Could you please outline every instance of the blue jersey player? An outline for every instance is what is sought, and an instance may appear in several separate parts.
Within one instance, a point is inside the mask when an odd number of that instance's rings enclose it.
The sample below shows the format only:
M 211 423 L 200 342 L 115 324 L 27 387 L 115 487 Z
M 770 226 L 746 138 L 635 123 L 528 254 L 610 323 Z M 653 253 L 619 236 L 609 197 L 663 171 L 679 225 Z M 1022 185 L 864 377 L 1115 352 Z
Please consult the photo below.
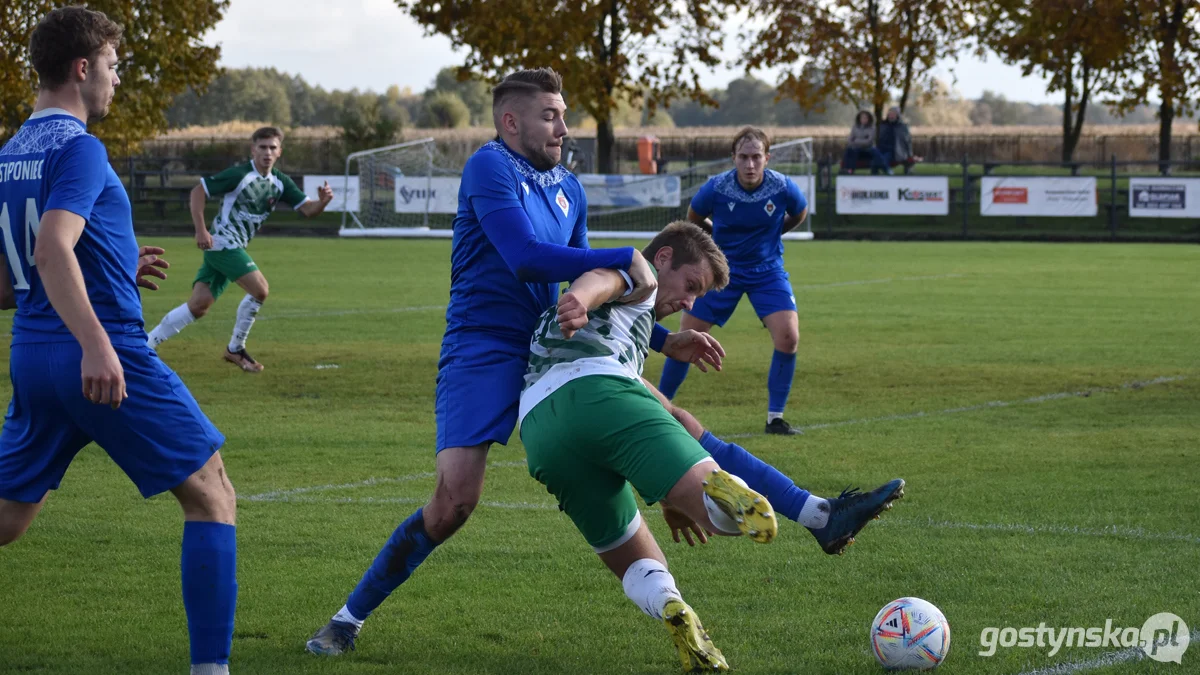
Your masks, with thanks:
M 506 443 L 516 424 L 531 335 L 541 313 L 556 303 L 559 285 L 597 267 L 626 271 L 635 288 L 626 301 L 639 302 L 655 289 L 654 275 L 648 263 L 631 248 L 590 250 L 587 243 L 586 198 L 578 179 L 558 163 L 567 129 L 563 118 L 566 108 L 561 92 L 561 77 L 549 68 L 514 72 L 493 89 L 493 120 L 498 136 L 470 157 L 463 172 L 451 251 L 451 290 L 436 386 L 436 488 L 428 504 L 414 513 L 395 530 L 340 611 L 306 643 L 310 652 L 334 656 L 352 648 L 364 620 L 442 543 L 464 524 L 480 499 L 488 449 L 492 443 Z M 680 360 L 718 366 L 723 352 L 711 336 L 695 331 L 672 334 L 657 326 L 654 347 Z
M 769 138 L 762 130 L 747 126 L 737 134 L 731 147 L 736 168 L 710 179 L 691 200 L 688 219 L 709 229 L 729 261 L 731 280 L 726 289 L 704 295 L 681 318 L 681 329 L 708 332 L 714 325 L 725 326 L 743 295 L 747 295 L 759 318 L 770 332 L 774 345 L 774 352 L 768 376 L 768 407 L 766 432 L 770 434 L 800 434 L 782 418 L 793 380 L 799 336 L 795 298 L 783 261 L 782 235 L 803 222 L 807 213 L 807 201 L 797 185 L 781 173 L 766 169 L 770 156 Z M 689 363 L 667 358 L 658 387 L 668 398 L 673 398 L 686 376 Z
M 116 50 L 123 30 L 103 14 L 76 6 L 51 11 L 35 28 L 30 43 L 31 60 L 40 80 L 34 114 L 0 150 L 0 227 L 3 243 L 3 295 L 15 300 L 10 367 L 13 394 L 0 436 L 0 545 L 8 545 L 23 535 L 76 454 L 92 441 L 104 449 L 146 497 L 170 490 L 181 504 L 185 519 L 181 562 L 184 605 L 188 621 L 193 675 L 227 674 L 236 599 L 235 496 L 218 451 L 225 441 L 177 376 L 146 345 L 138 286 L 156 287 L 140 277 L 148 272 L 160 277 L 166 264 L 135 243 L 128 194 L 109 165 L 105 146 L 87 131 L 85 121 L 105 116 L 118 83 Z

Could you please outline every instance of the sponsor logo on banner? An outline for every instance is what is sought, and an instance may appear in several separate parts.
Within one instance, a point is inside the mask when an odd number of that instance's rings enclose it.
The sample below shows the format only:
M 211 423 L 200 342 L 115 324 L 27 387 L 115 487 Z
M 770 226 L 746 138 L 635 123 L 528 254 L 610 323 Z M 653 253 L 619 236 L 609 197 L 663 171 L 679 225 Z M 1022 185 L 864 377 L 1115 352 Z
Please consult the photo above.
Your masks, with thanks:
M 679 207 L 683 202 L 680 176 L 668 175 L 626 175 L 580 174 L 577 177 L 584 188 L 589 206 L 635 207 L 644 206 Z
M 333 191 L 333 199 L 327 206 L 325 210 L 331 212 L 351 211 L 356 213 L 359 209 L 359 177 L 341 175 L 304 175 L 303 180 L 303 190 L 310 199 L 315 200 L 319 199 L 318 188 L 327 182 Z
M 398 213 L 456 213 L 458 205 L 458 193 L 461 180 L 459 177 L 439 177 L 403 176 L 394 178 L 394 210 Z
M 992 192 L 993 198 L 993 203 L 1008 204 L 1028 204 L 1029 198 L 1028 193 L 1028 189 L 1023 187 L 995 187 Z
M 1095 177 L 1060 177 L 984 176 L 981 180 L 980 210 L 983 216 L 1038 216 L 1061 217 L 1093 217 L 1098 213 L 1096 182 Z
M 916 215 L 949 215 L 949 183 L 947 177 L 879 176 L 837 176 L 836 212 L 841 214 Z
M 1129 189 L 1129 205 L 1130 215 L 1136 217 L 1181 218 L 1193 218 L 1200 217 L 1200 179 L 1174 178 L 1131 178 Z

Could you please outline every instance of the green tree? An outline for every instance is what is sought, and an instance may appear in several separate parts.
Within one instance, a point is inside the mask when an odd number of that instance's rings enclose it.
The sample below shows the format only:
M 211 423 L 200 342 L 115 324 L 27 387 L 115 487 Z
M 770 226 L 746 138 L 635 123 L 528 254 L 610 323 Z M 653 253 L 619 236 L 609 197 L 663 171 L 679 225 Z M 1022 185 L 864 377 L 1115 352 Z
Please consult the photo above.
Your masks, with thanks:
M 1128 25 L 1126 0 L 990 0 L 978 6 L 981 19 L 979 37 L 981 46 L 991 47 L 1007 63 L 1019 65 L 1025 77 L 1037 72 L 1049 78 L 1048 92 L 1063 91 L 1062 121 L 1063 139 L 1062 162 L 1071 162 L 1081 133 L 1089 103 L 1096 94 L 1115 91 L 1115 77 L 1130 46 L 1130 31 L 1112 30 L 1114 26 Z
M 394 143 L 402 127 L 401 119 L 390 117 L 384 113 L 380 97 L 370 94 L 360 94 L 355 91 L 344 97 L 340 119 L 341 137 L 348 152 L 352 152 L 384 146 Z
M 1119 70 L 1119 97 L 1116 101 L 1116 108 L 1120 114 L 1128 114 L 1147 101 L 1151 91 L 1156 89 L 1160 99 L 1157 115 L 1159 122 L 1159 159 L 1167 163 L 1171 158 L 1172 125 L 1176 117 L 1194 114 L 1196 110 L 1196 98 L 1200 96 L 1200 39 L 1197 34 L 1200 17 L 1200 3 L 1195 0 L 1131 0 L 1133 45 L 1128 50 L 1123 69 Z M 1163 163 L 1161 168 L 1166 171 L 1170 165 Z
M 425 97 L 418 124 L 425 128 L 462 128 L 470 125 L 471 115 L 470 111 L 458 94 L 448 91 L 434 91 Z
M 156 135 L 168 127 L 166 112 L 177 96 L 189 87 L 203 88 L 218 71 L 219 48 L 203 45 L 202 39 L 220 20 L 230 0 L 92 0 L 87 7 L 103 12 L 124 27 L 124 39 L 119 51 L 121 84 L 116 93 L 116 100 L 107 118 L 89 127 L 90 131 L 105 141 L 112 153 L 120 155 L 134 151 L 142 140 Z M 42 17 L 61 3 L 48 0 L 7 0 L 0 4 L 0 34 L 5 36 L 0 46 L 4 58 L 0 66 L 0 135 L 10 136 L 30 114 L 36 97 L 36 76 L 29 62 L 28 45 L 33 28 Z
M 597 160 L 599 172 L 611 172 L 614 141 L 612 114 L 619 99 L 642 100 L 652 109 L 680 96 L 715 103 L 699 85 L 699 68 L 717 66 L 723 42 L 721 21 L 733 0 L 679 0 L 671 3 L 652 0 L 581 0 L 572 3 L 555 0 L 511 0 L 502 3 L 473 0 L 396 0 L 428 33 L 446 35 L 454 46 L 467 49 L 465 68 L 495 80 L 519 68 L 549 66 L 561 73 L 572 103 L 591 115 L 597 122 Z
M 491 87 L 487 82 L 473 73 L 469 69 L 458 67 L 447 67 L 440 70 L 436 76 L 433 88 L 426 95 L 436 91 L 442 91 L 457 94 L 470 112 L 470 125 L 491 125 Z

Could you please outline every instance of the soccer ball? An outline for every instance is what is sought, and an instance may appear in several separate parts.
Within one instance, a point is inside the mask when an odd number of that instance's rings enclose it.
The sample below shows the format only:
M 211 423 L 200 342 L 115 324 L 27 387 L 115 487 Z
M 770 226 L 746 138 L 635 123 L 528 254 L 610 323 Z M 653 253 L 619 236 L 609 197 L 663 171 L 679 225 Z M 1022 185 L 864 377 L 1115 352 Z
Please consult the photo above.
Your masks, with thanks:
M 874 618 L 870 629 L 872 649 L 879 663 L 888 670 L 902 670 L 907 669 L 928 670 L 936 667 L 943 661 L 950 647 L 950 627 L 944 615 L 936 606 L 920 598 L 905 597 L 886 604 Z

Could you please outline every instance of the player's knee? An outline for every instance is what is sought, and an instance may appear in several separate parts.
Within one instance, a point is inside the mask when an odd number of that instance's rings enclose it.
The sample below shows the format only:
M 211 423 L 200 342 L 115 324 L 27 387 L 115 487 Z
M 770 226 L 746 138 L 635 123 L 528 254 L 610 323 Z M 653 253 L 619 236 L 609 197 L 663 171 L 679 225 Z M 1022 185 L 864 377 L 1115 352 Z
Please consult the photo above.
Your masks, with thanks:
M 797 352 L 799 339 L 798 333 L 789 331 L 776 337 L 774 340 L 776 350 L 788 354 L 792 354 Z
M 193 316 L 198 319 L 206 315 L 213 303 L 212 300 L 206 299 L 199 300 L 193 299 L 188 302 L 189 310 Z
M 260 303 L 264 303 L 267 298 L 269 294 L 269 288 L 265 282 L 261 288 L 255 290 L 251 295 L 253 297 Z
M 429 508 L 425 513 L 427 531 L 437 540 L 443 541 L 452 535 L 467 522 L 478 504 L 482 491 L 472 486 L 459 486 L 455 487 L 439 484 Z
M 10 544 L 18 540 L 26 531 L 30 524 L 30 520 L 19 518 L 14 518 L 0 521 L 0 547 Z

